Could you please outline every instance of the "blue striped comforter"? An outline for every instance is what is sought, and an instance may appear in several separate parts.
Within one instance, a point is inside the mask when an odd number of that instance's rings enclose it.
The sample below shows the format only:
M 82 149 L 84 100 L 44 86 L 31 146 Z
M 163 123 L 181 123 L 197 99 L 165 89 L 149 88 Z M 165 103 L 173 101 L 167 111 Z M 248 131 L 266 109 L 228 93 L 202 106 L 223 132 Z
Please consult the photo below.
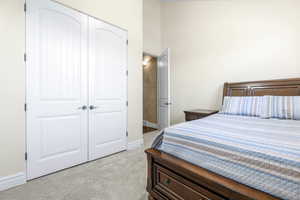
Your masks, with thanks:
M 215 114 L 209 117 L 176 125 L 169 128 L 165 129 L 160 140 L 156 143 L 155 148 L 221 175 L 280 198 L 290 200 L 300 200 L 300 121 L 292 120 L 262 119 L 255 117 L 251 117 L 232 115 Z

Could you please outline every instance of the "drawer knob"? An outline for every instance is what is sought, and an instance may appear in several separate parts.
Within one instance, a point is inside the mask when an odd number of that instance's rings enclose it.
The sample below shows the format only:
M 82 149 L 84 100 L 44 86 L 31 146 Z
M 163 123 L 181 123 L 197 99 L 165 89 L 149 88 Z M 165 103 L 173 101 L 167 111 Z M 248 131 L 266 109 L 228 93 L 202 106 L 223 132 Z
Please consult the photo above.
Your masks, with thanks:
M 164 182 L 165 185 L 168 185 L 172 182 L 171 181 L 170 179 L 166 179 Z

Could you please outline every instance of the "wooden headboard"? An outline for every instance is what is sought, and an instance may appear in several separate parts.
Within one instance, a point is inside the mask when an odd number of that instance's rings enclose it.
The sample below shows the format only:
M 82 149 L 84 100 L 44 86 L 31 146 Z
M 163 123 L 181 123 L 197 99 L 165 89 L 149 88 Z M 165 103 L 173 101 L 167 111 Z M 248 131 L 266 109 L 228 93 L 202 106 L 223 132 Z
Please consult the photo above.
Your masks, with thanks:
M 226 96 L 261 96 L 266 95 L 287 96 L 300 96 L 300 78 L 295 78 L 291 79 L 269 80 L 261 81 L 245 82 L 229 83 L 225 83 L 224 86 L 223 97 Z

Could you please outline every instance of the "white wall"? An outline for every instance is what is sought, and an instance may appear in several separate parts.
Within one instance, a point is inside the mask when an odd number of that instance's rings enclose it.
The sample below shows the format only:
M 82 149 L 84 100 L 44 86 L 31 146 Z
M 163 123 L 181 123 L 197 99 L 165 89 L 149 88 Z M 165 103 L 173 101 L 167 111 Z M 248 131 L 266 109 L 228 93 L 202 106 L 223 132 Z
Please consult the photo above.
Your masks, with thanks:
M 1 34 L 0 41 L 0 58 L 1 62 L 0 73 L 0 92 L 1 96 L 0 103 L 1 108 L 0 113 L 0 177 L 12 175 L 25 170 L 24 154 L 25 144 L 25 120 L 23 108 L 25 95 L 25 72 L 23 60 L 23 55 L 25 47 L 25 36 L 23 4 L 24 0 L 0 0 L 0 30 Z M 60 2 L 94 16 L 121 27 L 128 30 L 129 42 L 128 60 L 129 66 L 129 89 L 128 93 L 129 103 L 129 116 L 128 120 L 129 142 L 131 142 L 142 138 L 142 69 L 141 64 L 143 47 L 142 34 L 143 14 L 142 16 L 143 2 L 140 0 L 128 0 L 124 1 L 116 0 L 58 0 Z
M 143 26 L 143 48 L 144 52 L 157 56 L 161 54 L 161 4 L 160 0 L 143 0 L 143 21 L 144 19 Z
M 23 6 L 23 2 L 19 0 L 0 0 L 0 31 L 1 35 L 0 40 L 0 59 L 1 63 L 0 70 L 0 145 L 0 178 L 3 176 L 12 175 L 24 170 L 25 163 L 24 160 L 25 138 L 25 115 L 24 110 L 25 88 L 25 66 L 23 61 L 23 57 L 25 46 L 25 28 Z
M 221 90 L 223 82 L 260 80 L 293 77 L 300 77 L 300 11 L 300 0 L 253 0 L 249 1 L 233 0 L 215 0 L 213 1 L 184 1 L 164 2 L 162 8 L 162 35 L 163 47 L 171 47 L 172 76 L 171 91 L 173 97 L 172 118 L 172 123 L 180 122 L 184 120 L 183 110 L 197 108 L 219 108 L 221 100 L 222 90 Z

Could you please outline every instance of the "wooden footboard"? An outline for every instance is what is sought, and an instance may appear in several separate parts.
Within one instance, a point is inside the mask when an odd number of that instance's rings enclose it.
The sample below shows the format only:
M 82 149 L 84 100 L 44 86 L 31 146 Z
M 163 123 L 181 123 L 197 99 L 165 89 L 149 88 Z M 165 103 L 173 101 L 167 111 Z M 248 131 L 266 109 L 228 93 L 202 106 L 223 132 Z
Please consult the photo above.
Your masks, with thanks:
M 236 182 L 230 179 L 221 176 L 177 158 L 154 149 L 146 150 L 148 165 L 147 191 L 149 192 L 149 200 L 226 200 L 224 199 L 231 200 L 280 200 L 268 194 L 257 190 Z

